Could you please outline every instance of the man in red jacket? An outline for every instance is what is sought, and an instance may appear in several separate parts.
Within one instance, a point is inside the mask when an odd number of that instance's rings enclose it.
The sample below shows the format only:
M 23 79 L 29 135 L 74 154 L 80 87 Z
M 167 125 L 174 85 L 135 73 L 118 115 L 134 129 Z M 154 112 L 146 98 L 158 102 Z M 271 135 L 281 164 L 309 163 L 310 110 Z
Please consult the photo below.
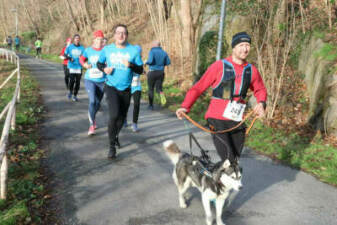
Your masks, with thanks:
M 241 32 L 234 35 L 232 39 L 232 55 L 224 59 L 214 62 L 207 70 L 201 78 L 187 93 L 181 107 L 176 112 L 177 118 L 182 119 L 182 112 L 188 113 L 196 100 L 207 88 L 212 87 L 213 93 L 205 118 L 212 129 L 218 131 L 228 129 L 233 127 L 242 121 L 246 103 L 245 99 L 247 94 L 248 88 L 252 90 L 257 101 L 257 104 L 254 109 L 254 113 L 259 117 L 264 117 L 267 97 L 267 92 L 262 79 L 256 67 L 248 63 L 246 59 L 250 51 L 251 37 L 245 32 Z M 244 144 L 246 127 L 243 123 L 242 125 L 230 132 L 212 135 L 213 141 L 221 160 L 229 159 L 231 163 L 237 161 L 240 156 Z
M 66 88 L 68 91 L 69 87 L 68 88 L 69 80 L 69 69 L 67 67 L 68 61 L 69 60 L 64 57 L 64 55 L 65 49 L 72 43 L 72 39 L 71 38 L 67 38 L 66 43 L 66 44 L 63 48 L 61 52 L 59 57 L 62 59 L 63 59 L 63 66 L 65 77 L 65 82 Z

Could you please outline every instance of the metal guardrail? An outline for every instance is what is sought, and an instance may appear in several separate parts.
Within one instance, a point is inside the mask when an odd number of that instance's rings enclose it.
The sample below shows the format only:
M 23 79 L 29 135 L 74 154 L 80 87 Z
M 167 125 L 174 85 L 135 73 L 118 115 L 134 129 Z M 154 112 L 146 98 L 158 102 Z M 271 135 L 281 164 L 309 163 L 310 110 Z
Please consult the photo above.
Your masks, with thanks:
M 19 58 L 14 51 L 9 50 L 0 48 L 0 58 L 12 63 L 17 66 L 8 77 L 0 86 L 0 91 L 16 73 L 17 75 L 17 79 L 15 91 L 13 96 L 11 100 L 2 111 L 0 114 L 0 122 L 6 114 L 6 117 L 2 131 L 0 142 L 0 199 L 6 199 L 7 191 L 8 164 L 8 158 L 7 154 L 6 147 L 8 143 L 10 129 L 14 130 L 16 122 L 16 105 L 20 100 L 20 84 L 21 80 L 20 73 L 20 62 Z

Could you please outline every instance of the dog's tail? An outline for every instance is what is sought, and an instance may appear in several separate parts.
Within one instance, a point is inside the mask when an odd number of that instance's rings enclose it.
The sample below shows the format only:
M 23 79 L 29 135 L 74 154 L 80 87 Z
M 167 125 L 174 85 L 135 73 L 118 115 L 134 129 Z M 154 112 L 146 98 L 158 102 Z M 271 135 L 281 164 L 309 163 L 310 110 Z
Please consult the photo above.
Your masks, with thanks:
M 163 143 L 164 148 L 166 151 L 166 153 L 169 157 L 173 163 L 173 164 L 177 164 L 177 163 L 179 160 L 181 153 L 181 152 L 177 145 L 174 141 L 170 140 L 168 140 Z

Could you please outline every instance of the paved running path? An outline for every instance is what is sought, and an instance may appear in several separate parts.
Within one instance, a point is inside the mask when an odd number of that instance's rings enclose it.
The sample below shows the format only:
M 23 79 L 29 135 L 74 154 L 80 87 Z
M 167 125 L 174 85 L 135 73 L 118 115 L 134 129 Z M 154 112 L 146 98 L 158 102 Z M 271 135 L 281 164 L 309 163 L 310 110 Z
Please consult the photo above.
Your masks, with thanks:
M 189 192 L 189 208 L 181 210 L 178 206 L 178 197 L 176 188 L 171 177 L 172 166 L 162 149 L 162 141 L 173 138 L 183 150 L 188 151 L 188 140 L 183 122 L 177 120 L 173 114 L 158 110 L 151 112 L 147 110 L 145 103 L 141 105 L 139 122 L 140 132 L 135 134 L 128 128 L 121 131 L 120 140 L 122 147 L 118 152 L 118 160 L 110 162 L 106 158 L 108 147 L 107 126 L 107 104 L 103 103 L 103 112 L 98 113 L 98 123 L 99 129 L 94 137 L 87 137 L 88 122 L 87 115 L 87 96 L 82 82 L 78 103 L 67 101 L 64 85 L 62 66 L 23 56 L 22 64 L 28 68 L 41 85 L 41 93 L 48 112 L 42 130 L 44 141 L 50 151 L 48 162 L 50 168 L 55 175 L 56 189 L 55 195 L 61 196 L 62 217 L 65 224 L 100 225 L 204 225 L 204 214 L 199 193 L 195 189 Z M 337 225 L 337 189 L 321 182 L 307 174 L 276 163 L 247 149 L 241 160 L 244 173 L 243 179 L 244 189 L 236 195 L 231 195 L 231 201 L 224 209 L 223 219 L 227 225 Z M 203 146 L 207 149 L 214 149 L 211 140 L 206 133 L 196 132 Z M 128 119 L 131 121 L 131 112 Z

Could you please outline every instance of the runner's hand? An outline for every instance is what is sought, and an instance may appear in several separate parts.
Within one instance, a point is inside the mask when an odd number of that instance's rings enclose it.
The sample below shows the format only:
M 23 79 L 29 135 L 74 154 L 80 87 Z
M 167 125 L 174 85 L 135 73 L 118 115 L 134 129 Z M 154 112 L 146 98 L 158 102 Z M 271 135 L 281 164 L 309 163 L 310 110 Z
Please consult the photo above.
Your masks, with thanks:
M 104 72 L 107 74 L 111 74 L 113 70 L 113 67 L 106 67 L 105 69 L 104 67 Z
M 180 108 L 176 110 L 176 112 L 177 118 L 181 120 L 182 118 L 183 120 L 183 114 L 182 116 L 183 111 L 185 114 L 187 111 L 188 110 L 184 108 Z
M 126 68 L 130 67 L 130 62 L 126 61 L 128 60 L 123 60 L 122 63 L 126 66 L 124 67 L 128 67 Z
M 265 116 L 265 110 L 262 103 L 258 103 L 254 108 L 253 112 L 254 110 L 255 116 L 256 114 L 258 118 L 261 118 Z
M 92 65 L 87 63 L 87 62 L 82 65 L 87 69 L 88 69 L 92 68 Z

